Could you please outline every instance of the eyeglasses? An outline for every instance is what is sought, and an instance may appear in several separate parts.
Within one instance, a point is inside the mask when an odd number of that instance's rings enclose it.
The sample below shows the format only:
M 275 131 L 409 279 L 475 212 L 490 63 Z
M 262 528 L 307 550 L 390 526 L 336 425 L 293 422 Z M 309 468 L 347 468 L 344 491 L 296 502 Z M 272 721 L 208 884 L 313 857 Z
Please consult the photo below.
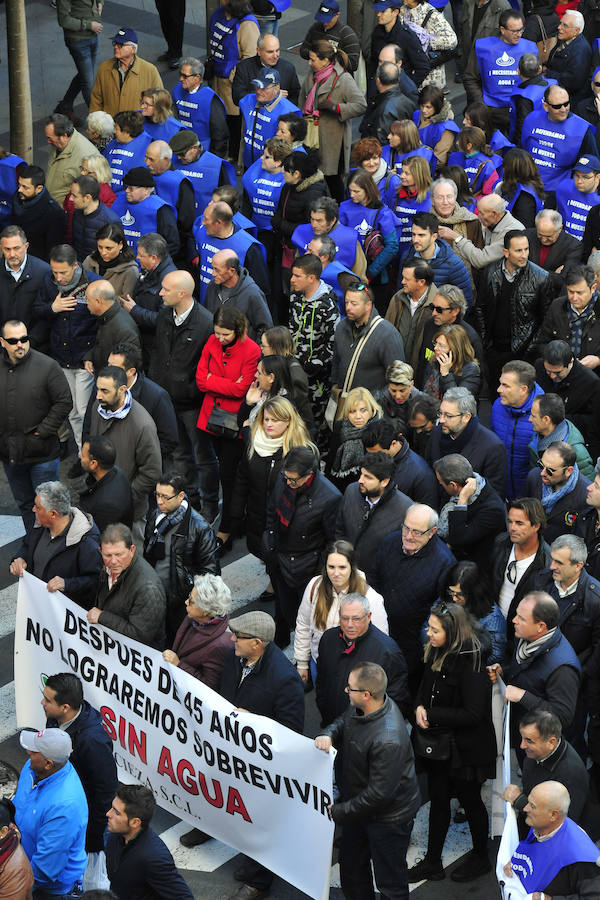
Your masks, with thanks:
M 600 81 L 593 81 L 593 85 L 597 87 L 600 87 Z
M 22 335 L 24 336 L 12 337 L 4 338 L 3 340 L 10 345 L 24 344 L 28 343 L 30 339 L 28 335 Z
M 446 602 L 442 600 L 433 607 L 431 611 L 433 615 L 439 616 L 440 615 L 445 615 L 450 613 L 450 610 Z
M 425 530 L 416 529 L 410 527 L 405 524 L 402 524 L 401 529 L 404 534 L 423 537 L 430 531 L 433 529 L 431 527 Z
M 289 485 L 295 486 L 306 476 L 304 475 L 293 478 L 288 476 L 284 473 L 281 474 L 283 478 Z
M 511 29 L 503 26 L 503 30 L 509 33 L 514 34 L 520 34 L 524 32 L 524 25 L 523 27 L 516 29 Z
M 506 571 L 506 577 L 510 584 L 514 585 L 516 584 L 517 570 L 517 564 L 515 560 L 512 560 L 508 565 Z
M 365 619 L 367 614 L 364 614 L 360 616 L 342 616 L 340 615 L 339 619 L 340 623 L 346 624 L 350 623 L 354 624 L 358 624 L 364 619 Z
M 232 634 L 235 640 L 251 640 L 255 639 L 255 636 L 236 633 L 237 632 L 232 632 Z
M 462 417 L 463 414 L 460 413 L 456 414 L 451 414 L 443 412 L 440 411 L 439 416 L 438 416 L 440 420 L 445 419 L 451 419 L 455 418 Z
M 565 465 L 554 468 L 544 465 L 542 459 L 537 460 L 536 464 L 542 471 L 546 471 L 547 474 L 552 477 L 557 471 L 563 470 L 567 468 Z
M 436 305 L 432 305 L 431 307 L 432 311 L 436 312 L 437 313 L 442 313 L 448 311 L 450 311 L 450 307 L 441 307 Z
M 154 103 L 145 100 L 141 102 L 140 106 L 143 107 L 150 107 L 150 108 L 154 107 Z
M 365 693 L 372 694 L 370 693 L 372 692 L 361 689 L 357 689 L 351 688 L 349 684 L 346 684 L 344 689 L 346 693 L 357 692 L 361 693 Z
M 180 78 L 187 79 L 194 77 L 195 77 L 193 73 L 187 74 L 186 74 L 181 71 L 179 73 Z
M 155 497 L 159 500 L 171 500 L 176 498 L 178 494 L 171 495 L 167 495 L 158 491 L 155 491 Z
M 570 106 L 570 102 L 568 99 L 568 101 L 556 104 L 548 103 L 550 102 L 546 101 L 547 105 L 551 108 L 555 110 L 568 107 Z
M 448 588 L 447 591 L 448 596 L 453 600 L 455 598 L 459 598 L 464 599 L 464 595 L 460 590 L 456 590 L 452 588 Z
M 368 285 L 359 281 L 349 284 L 346 289 L 346 292 L 353 292 L 368 291 Z

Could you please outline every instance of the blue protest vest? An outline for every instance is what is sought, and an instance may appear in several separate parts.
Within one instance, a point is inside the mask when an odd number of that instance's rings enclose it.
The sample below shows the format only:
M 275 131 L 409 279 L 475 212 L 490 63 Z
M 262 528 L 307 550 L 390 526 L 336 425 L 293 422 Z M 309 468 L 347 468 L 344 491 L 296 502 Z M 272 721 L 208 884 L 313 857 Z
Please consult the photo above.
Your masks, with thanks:
M 246 169 L 262 155 L 266 140 L 275 136 L 280 116 L 293 113 L 301 117 L 302 113 L 298 108 L 286 98 L 279 95 L 279 100 L 270 108 L 263 106 L 258 108 L 255 92 L 241 98 L 239 105 L 243 122 L 243 164 Z
M 17 175 L 16 171 L 19 166 L 26 163 L 23 159 L 14 154 L 0 160 L 0 227 L 7 225 L 12 214 L 12 198 L 17 189 Z
M 128 143 L 122 143 L 113 138 L 105 148 L 104 154 L 110 166 L 112 173 L 111 187 L 116 194 L 123 190 L 122 178 L 130 169 L 145 165 L 145 152 L 152 139 L 145 131 Z
M 512 213 L 512 211 L 521 192 L 525 192 L 532 196 L 536 204 L 536 214 L 544 208 L 544 203 L 535 190 L 531 185 L 526 185 L 518 184 L 512 198 L 507 205 L 507 211 Z
M 465 169 L 472 190 L 474 194 L 481 191 L 484 184 L 497 168 L 495 164 L 497 157 L 489 157 L 480 152 L 472 156 L 467 157 L 463 152 L 458 151 L 449 155 L 448 160 L 448 165 L 458 165 Z M 483 166 L 480 171 L 479 166 Z
M 500 131 L 497 128 L 493 133 L 489 142 L 490 149 L 499 153 L 504 152 L 516 146 Z
M 357 237 L 355 230 L 342 224 L 338 221 L 334 228 L 327 235 L 336 243 L 336 260 L 343 265 L 351 269 L 355 265 Z M 303 254 L 308 252 L 308 246 L 315 236 L 312 226 L 308 224 L 298 225 L 292 235 L 292 242 Z
M 152 194 L 138 203 L 129 203 L 123 190 L 116 197 L 111 209 L 120 219 L 128 242 L 134 253 L 137 253 L 137 241 L 143 235 L 157 232 L 157 214 L 159 209 L 168 204 L 156 194 Z
M 377 217 L 376 225 L 384 236 L 389 233 L 400 224 L 394 213 L 384 205 L 379 210 L 363 206 L 351 200 L 341 202 L 339 209 L 339 218 L 341 223 L 353 229 L 362 246 L 365 238 L 372 228 Z
M 573 178 L 569 178 L 562 182 L 560 189 L 556 191 L 557 209 L 563 217 L 563 224 L 564 230 L 578 239 L 582 240 L 588 213 L 591 207 L 600 203 L 600 196 L 597 192 L 583 193 L 576 189 Z
M 345 317 L 345 307 L 344 292 L 341 287 L 338 280 L 338 275 L 344 273 L 356 277 L 351 270 L 336 260 L 334 260 L 327 265 L 322 271 L 321 278 L 335 293 L 337 297 L 337 305 L 342 317 Z
M 172 91 L 173 100 L 177 108 L 180 121 L 180 128 L 189 128 L 198 136 L 200 142 L 204 148 L 210 150 L 211 139 L 210 124 L 210 115 L 213 98 L 219 97 L 209 86 L 200 87 L 197 91 L 191 93 L 185 90 L 179 82 Z M 218 98 L 220 103 L 222 99 Z
M 242 178 L 242 184 L 248 196 L 253 210 L 252 218 L 259 230 L 272 230 L 272 218 L 277 206 L 282 187 L 284 182 L 283 173 L 271 174 L 262 169 L 262 159 L 257 159 L 244 174 Z
M 177 206 L 179 195 L 179 191 L 181 183 L 186 177 L 181 170 L 172 170 L 170 169 L 159 175 L 154 176 L 156 194 L 171 206 L 177 220 Z
M 251 14 L 245 16 L 241 19 L 233 18 L 227 19 L 224 7 L 219 7 L 211 16 L 209 26 L 209 41 L 210 53 L 214 60 L 214 72 L 217 77 L 227 78 L 240 60 L 237 39 L 237 32 L 242 21 L 250 20 L 258 26 L 258 22 L 255 16 Z
M 401 182 L 399 176 L 393 170 L 389 170 L 386 174 L 377 184 L 381 201 L 392 210 L 394 210 L 398 191 L 401 187 Z
M 252 237 L 257 238 L 258 229 L 255 223 L 250 219 L 249 219 L 239 211 L 233 214 L 233 223 L 237 230 L 240 229 L 249 233 Z M 261 244 L 261 248 L 266 262 L 266 252 L 263 246 Z
M 493 36 L 479 39 L 475 41 L 475 52 L 480 74 L 484 104 L 493 107 L 507 107 L 515 87 L 519 82 L 518 64 L 521 57 L 524 53 L 538 53 L 537 45 L 531 41 L 521 38 L 516 45 L 509 45 L 499 37 Z
M 533 105 L 533 111 L 542 109 L 542 105 L 544 94 L 548 85 L 553 85 L 558 83 L 555 79 L 545 78 L 547 85 L 542 85 L 530 84 L 523 88 L 518 86 L 514 89 L 509 102 L 509 134 L 513 137 L 516 126 L 516 107 L 515 98 L 527 98 Z
M 548 887 L 560 870 L 574 863 L 581 862 L 595 863 L 600 855 L 597 847 L 585 831 L 572 820 L 568 816 L 558 831 L 551 837 L 541 842 L 537 841 L 532 828 L 525 839 L 519 843 L 511 859 L 512 870 L 518 877 L 528 894 L 541 891 Z
M 578 159 L 581 146 L 587 130 L 591 128 L 588 122 L 573 113 L 563 122 L 550 122 L 546 110 L 542 109 L 531 113 L 524 119 L 521 146 L 530 153 L 537 165 L 545 188 L 549 190 L 558 190 L 565 181 L 569 179 L 572 167 Z
M 414 150 L 403 153 L 393 151 L 389 144 L 382 147 L 382 157 L 389 167 L 393 169 L 399 174 L 401 170 L 403 160 L 411 156 L 420 156 L 426 159 L 429 164 L 432 175 L 434 174 L 437 162 L 437 159 L 432 149 L 424 145 Z
M 202 221 L 200 217 L 194 224 L 193 233 L 199 257 L 199 301 L 204 303 L 207 287 L 213 277 L 211 262 L 214 254 L 223 249 L 233 250 L 237 255 L 243 267 L 248 248 L 254 244 L 261 247 L 260 243 L 246 231 L 241 229 L 233 233 L 230 237 L 221 239 L 208 235 L 205 226 L 201 225 Z
M 203 211 L 211 200 L 214 190 L 218 187 L 222 168 L 225 173 L 230 184 L 236 184 L 235 170 L 232 165 L 208 151 L 204 151 L 196 162 L 189 163 L 180 163 L 174 155 L 173 163 L 177 171 L 181 171 L 191 182 L 194 192 L 196 210 Z
M 450 119 L 442 122 L 432 123 L 419 128 L 420 114 L 420 110 L 416 110 L 413 114 L 412 118 L 417 126 L 422 143 L 429 148 L 434 149 L 436 145 L 441 138 L 444 131 L 448 130 L 458 134 L 460 129 L 454 121 Z
M 144 125 L 144 130 L 150 137 L 152 141 L 163 140 L 168 143 L 172 137 L 182 129 L 182 124 L 171 115 L 164 123 L 155 123 L 145 116 Z
M 412 221 L 417 212 L 427 212 L 431 211 L 431 203 L 430 192 L 428 191 L 425 199 L 421 202 L 404 198 L 397 197 L 394 211 L 401 224 L 399 231 L 397 228 L 400 247 L 401 256 L 410 244 L 411 238 Z

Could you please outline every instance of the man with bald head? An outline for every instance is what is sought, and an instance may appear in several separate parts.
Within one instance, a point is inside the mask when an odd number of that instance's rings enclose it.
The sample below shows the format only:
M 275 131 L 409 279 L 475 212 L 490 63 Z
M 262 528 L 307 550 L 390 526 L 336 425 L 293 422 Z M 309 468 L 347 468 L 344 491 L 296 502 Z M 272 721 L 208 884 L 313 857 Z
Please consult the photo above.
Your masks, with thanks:
M 242 266 L 236 253 L 231 250 L 223 249 L 214 254 L 211 262 L 213 277 L 207 288 L 205 307 L 212 314 L 221 306 L 226 305 L 233 306 L 243 312 L 248 321 L 248 336 L 259 344 L 262 333 L 274 324 L 263 292 L 255 282 L 246 268 Z
M 196 508 L 200 508 L 201 497 L 203 516 L 212 523 L 216 517 L 218 500 L 215 487 L 218 483 L 213 460 L 204 451 L 196 425 L 203 398 L 196 385 L 196 371 L 201 354 L 208 337 L 213 333 L 213 315 L 194 299 L 194 278 L 185 270 L 176 270 L 164 276 L 160 293 L 163 306 L 158 313 L 156 321 L 156 341 L 147 375 L 169 393 L 176 412 L 178 428 L 178 444 L 172 455 L 173 466 L 186 477 L 190 502 Z
M 400 46 L 396 44 L 387 44 L 380 50 L 378 58 L 378 66 L 385 62 L 392 62 L 397 66 L 399 73 L 399 84 L 406 97 L 413 103 L 415 108 L 418 106 L 418 90 L 414 81 L 408 76 L 403 67 L 404 52 Z
M 423 504 L 413 504 L 408 509 L 400 529 L 391 533 L 381 542 L 367 575 L 368 584 L 383 596 L 389 622 L 390 636 L 395 639 L 403 651 L 408 666 L 410 691 L 414 698 L 421 677 L 423 653 L 421 629 L 431 607 L 442 594 L 446 575 L 456 560 L 450 549 L 437 534 L 438 514 L 432 508 Z
M 90 284 L 86 290 L 86 301 L 89 313 L 98 318 L 98 327 L 95 344 L 84 356 L 85 369 L 92 375 L 96 374 L 107 365 L 108 357 L 114 346 L 120 343 L 133 344 L 141 353 L 141 341 L 138 328 L 128 312 L 121 308 L 112 285 L 107 280 L 98 280 Z
M 526 838 L 519 843 L 509 862 L 503 867 L 506 876 L 518 879 L 532 900 L 549 900 L 560 897 L 592 898 L 599 896 L 600 888 L 599 850 L 583 830 L 568 816 L 570 797 L 567 788 L 557 781 L 546 781 L 533 788 L 529 794 L 527 804 L 524 809 L 530 830 Z
M 513 230 L 524 230 L 524 226 L 507 209 L 507 203 L 500 195 L 493 193 L 482 197 L 477 202 L 478 216 L 483 229 L 484 243 L 482 248 L 477 247 L 469 240 L 448 226 L 440 225 L 438 232 L 440 238 L 450 242 L 455 252 L 475 269 L 482 269 L 489 264 L 503 258 L 504 235 Z
M 190 179 L 179 169 L 172 168 L 173 150 L 165 140 L 157 140 L 150 143 L 146 149 L 145 156 L 145 164 L 153 177 L 156 195 L 170 205 L 175 212 L 180 240 L 180 256 L 183 262 L 191 262 L 195 255 L 195 247 L 193 238 L 192 229 L 196 215 L 194 190 Z

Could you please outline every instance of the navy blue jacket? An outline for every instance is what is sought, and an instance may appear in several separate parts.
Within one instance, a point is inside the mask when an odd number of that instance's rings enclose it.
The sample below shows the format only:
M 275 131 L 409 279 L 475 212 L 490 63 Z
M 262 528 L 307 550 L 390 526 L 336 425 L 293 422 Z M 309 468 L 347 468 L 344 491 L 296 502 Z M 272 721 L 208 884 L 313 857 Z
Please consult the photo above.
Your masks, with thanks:
M 474 470 L 484 477 L 503 499 L 506 495 L 507 469 L 507 454 L 504 445 L 498 436 L 480 424 L 475 417 L 475 425 L 466 443 L 452 449 L 451 445 L 445 446 L 444 437 L 439 424 L 432 429 L 429 447 L 429 455 L 431 464 L 450 453 L 456 452 L 468 459 Z
M 394 478 L 398 490 L 408 496 L 413 502 L 428 505 L 435 509 L 438 504 L 438 483 L 434 472 L 424 459 L 410 448 L 408 441 L 404 440 L 403 446 L 394 457 L 395 465 Z
M 438 250 L 436 257 L 425 260 L 434 271 L 434 281 L 436 285 L 452 284 L 463 290 L 466 300 L 470 304 L 473 298 L 472 287 L 468 271 L 463 261 L 450 247 L 446 242 L 438 239 L 436 243 Z M 410 244 L 406 255 L 402 261 L 403 265 L 407 265 L 409 260 L 413 258 L 420 259 L 416 255 L 412 244 Z M 397 289 L 401 289 L 400 282 Z
M 131 527 L 133 522 L 133 504 L 129 480 L 119 467 L 114 466 L 97 482 L 91 474 L 87 476 L 85 489 L 81 491 L 79 498 L 79 506 L 81 510 L 91 514 L 101 533 L 110 524 L 118 522 Z
M 506 512 L 504 502 L 490 485 L 486 483 L 477 498 L 465 507 L 458 506 L 450 511 L 448 518 L 448 531 L 447 542 L 458 560 L 471 560 L 479 566 L 481 571 L 487 570 L 494 543 L 498 535 L 504 532 L 506 525 Z
M 551 512 L 546 514 L 546 526 L 544 532 L 544 538 L 550 546 L 558 536 L 566 533 L 571 534 L 576 533 L 574 527 L 579 516 L 588 509 L 586 502 L 586 490 L 591 481 L 584 476 L 580 474 L 573 490 L 557 501 Z M 542 499 L 542 491 L 541 470 L 537 468 L 530 471 L 526 482 L 525 496 Z
M 544 74 L 545 78 L 554 78 L 570 94 L 572 107 L 579 100 L 586 95 L 589 89 L 589 75 L 592 65 L 592 49 L 584 36 L 581 32 L 567 44 L 561 47 L 557 44 L 550 53 Z
M 77 305 L 72 311 L 55 313 L 52 309 L 52 304 L 59 293 L 63 296 L 68 296 L 55 281 L 50 270 L 46 275 L 34 304 L 34 314 L 36 318 L 45 322 L 49 332 L 49 355 L 64 368 L 82 369 L 84 357 L 95 345 L 98 327 L 98 319 L 89 312 L 85 300 L 85 286 L 89 283 L 100 279 L 99 275 L 87 270 L 83 270 L 79 283 L 72 293 L 78 297 Z
M 111 889 L 122 900 L 194 900 L 194 895 L 176 868 L 172 855 L 160 837 L 151 828 L 147 827 L 127 844 L 121 835 L 106 832 L 105 845 L 107 870 Z
M 43 351 L 45 340 L 45 323 L 40 321 L 35 317 L 33 308 L 35 299 L 44 281 L 46 275 L 51 271 L 48 263 L 28 253 L 24 269 L 17 282 L 7 270 L 3 260 L 0 264 L 0 328 L 8 319 L 15 319 L 23 322 L 28 330 L 32 348 Z
M 138 373 L 137 380 L 131 389 L 132 397 L 140 403 L 151 416 L 156 425 L 163 463 L 170 457 L 177 445 L 177 421 L 172 401 L 167 391 L 155 382 L 146 377 L 142 373 Z
M 102 851 L 104 847 L 104 833 L 106 826 L 106 813 L 112 803 L 118 783 L 117 771 L 113 753 L 113 744 L 102 723 L 101 714 L 84 699 L 79 715 L 65 729 L 71 738 L 73 749 L 70 759 L 79 776 L 87 798 L 89 814 L 85 848 L 88 853 Z M 50 717 L 46 723 L 46 727 L 59 727 L 58 722 Z
M 240 660 L 235 654 L 233 646 L 230 653 L 226 658 L 219 685 L 219 693 L 236 707 L 240 707 L 250 712 L 270 718 L 298 733 L 302 733 L 304 726 L 304 687 L 296 669 L 279 648 L 272 642 L 267 645 L 263 654 L 241 683 L 242 665 Z
M 87 215 L 81 210 L 75 209 L 73 214 L 72 225 L 72 236 L 71 243 L 76 252 L 79 262 L 83 262 L 87 256 L 97 249 L 96 235 L 98 230 L 110 222 L 120 222 L 119 217 L 108 207 L 100 201 L 97 210 Z

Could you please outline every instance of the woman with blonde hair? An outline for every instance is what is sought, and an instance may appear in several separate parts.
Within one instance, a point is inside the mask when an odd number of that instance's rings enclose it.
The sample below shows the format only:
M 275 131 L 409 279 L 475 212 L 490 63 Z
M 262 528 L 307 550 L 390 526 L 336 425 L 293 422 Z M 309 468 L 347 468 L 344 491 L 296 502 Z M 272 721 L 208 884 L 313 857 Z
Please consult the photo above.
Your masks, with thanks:
M 437 399 L 442 399 L 448 389 L 456 387 L 465 387 L 477 400 L 481 386 L 481 369 L 472 345 L 464 328 L 457 323 L 440 327 L 433 336 L 434 357 L 427 363 L 424 376 L 423 392 L 429 394 Z
M 382 147 L 382 157 L 389 167 L 399 174 L 401 169 L 403 160 L 408 156 L 420 155 L 427 160 L 433 176 L 435 171 L 437 160 L 432 149 L 424 145 L 421 141 L 418 128 L 413 120 L 396 120 L 391 124 L 388 136 L 388 143 Z
M 340 418 L 335 422 L 328 455 L 325 473 L 330 480 L 342 493 L 348 485 L 357 480 L 360 472 L 364 451 L 362 436 L 371 422 L 382 417 L 382 408 L 367 388 L 356 387 L 349 392 L 342 405 Z
M 403 161 L 400 177 L 401 185 L 397 193 L 395 202 L 392 208 L 401 223 L 401 231 L 399 239 L 400 247 L 400 256 L 404 255 L 403 251 L 409 249 L 411 240 L 412 221 L 417 212 L 429 212 L 431 208 L 430 188 L 432 183 L 432 177 L 430 167 L 426 160 L 420 156 L 409 156 Z
M 143 91 L 141 95 L 141 111 L 144 118 L 144 131 L 154 140 L 163 140 L 168 143 L 173 136 L 181 130 L 181 123 L 173 115 L 173 104 L 171 95 L 167 90 L 160 88 L 150 88 Z
M 466 172 L 473 194 L 477 197 L 491 193 L 499 179 L 498 170 L 502 168 L 502 158 L 497 156 L 487 143 L 486 135 L 482 129 L 472 126 L 462 128 L 456 140 L 459 150 L 450 154 L 448 161 L 449 165 L 457 165 L 462 167 Z
M 111 188 L 112 176 L 112 171 L 105 157 L 99 154 L 95 154 L 83 158 L 81 162 L 81 175 L 91 175 L 95 177 L 99 183 L 100 187 L 100 192 L 99 199 L 107 206 L 111 207 L 117 196 Z
M 294 657 L 299 675 L 306 684 L 310 678 L 315 682 L 319 643 L 325 630 L 339 625 L 339 613 L 342 598 L 349 593 L 357 593 L 369 599 L 372 615 L 372 623 L 384 633 L 389 634 L 388 621 L 382 596 L 368 586 L 365 575 L 356 565 L 353 545 L 345 540 L 337 540 L 328 545 L 326 560 L 321 574 L 314 577 L 307 584 L 297 613 L 294 644 Z

